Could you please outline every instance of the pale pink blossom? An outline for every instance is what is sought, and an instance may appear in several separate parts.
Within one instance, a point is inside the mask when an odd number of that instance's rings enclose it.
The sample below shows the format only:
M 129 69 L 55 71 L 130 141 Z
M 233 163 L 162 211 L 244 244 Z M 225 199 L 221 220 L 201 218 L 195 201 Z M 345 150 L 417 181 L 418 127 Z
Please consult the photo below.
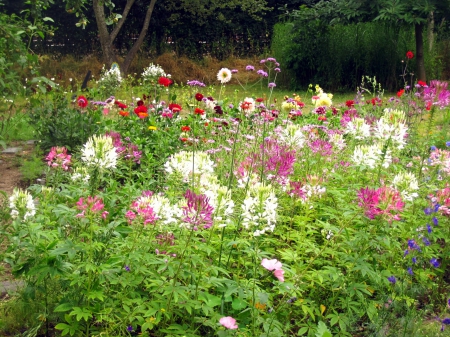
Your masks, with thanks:
M 275 269 L 273 273 L 276 278 L 281 282 L 284 282 L 284 270 L 280 269 Z
M 280 262 L 276 259 L 271 259 L 271 260 L 264 258 L 261 263 L 261 265 L 265 268 L 270 271 L 276 270 L 280 270 L 282 267 L 282 263 Z
M 223 326 L 228 329 L 238 329 L 238 325 L 236 324 L 236 320 L 233 318 L 229 316 L 225 317 L 222 317 L 219 321 L 219 323 Z

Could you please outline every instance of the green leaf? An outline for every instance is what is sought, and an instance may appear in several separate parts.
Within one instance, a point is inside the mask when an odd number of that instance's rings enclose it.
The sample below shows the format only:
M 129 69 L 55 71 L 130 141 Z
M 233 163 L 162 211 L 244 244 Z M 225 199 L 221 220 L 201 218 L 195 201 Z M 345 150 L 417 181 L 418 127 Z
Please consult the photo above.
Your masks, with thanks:
M 232 303 L 232 308 L 235 310 L 239 310 L 243 309 L 247 307 L 247 302 L 239 298 L 235 298 Z
M 53 310 L 56 312 L 63 312 L 71 310 L 73 308 L 73 304 L 71 303 L 64 303 L 58 306 Z
M 324 322 L 320 321 L 319 321 L 317 329 L 315 336 L 318 337 L 332 337 L 332 335 L 331 333 Z

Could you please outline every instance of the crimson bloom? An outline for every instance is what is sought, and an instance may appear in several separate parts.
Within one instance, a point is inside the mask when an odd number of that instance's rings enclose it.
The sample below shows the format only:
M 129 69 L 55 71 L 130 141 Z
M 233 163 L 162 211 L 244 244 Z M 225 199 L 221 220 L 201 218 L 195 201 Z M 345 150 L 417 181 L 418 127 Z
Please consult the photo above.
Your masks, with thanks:
M 406 54 L 406 56 L 408 59 L 412 59 L 414 56 L 413 52 L 412 51 L 408 51 Z
M 195 108 L 194 113 L 195 114 L 199 115 L 203 115 L 204 114 L 204 110 L 203 110 L 199 108 Z
M 128 106 L 118 101 L 115 101 L 114 104 L 116 105 L 121 109 L 126 109 L 127 107 Z
M 355 104 L 354 100 L 347 100 L 345 104 L 348 108 L 350 108 L 355 105 Z
M 85 96 L 81 96 L 80 94 L 77 99 L 77 103 L 79 107 L 83 108 L 87 107 L 88 103 L 88 101 Z
M 174 112 L 178 112 L 181 111 L 182 107 L 179 105 L 174 103 L 170 103 L 172 104 L 169 104 L 168 108 L 172 111 Z
M 197 101 L 202 101 L 202 100 L 204 96 L 200 93 L 196 93 L 195 98 Z
M 420 80 L 416 83 L 419 85 L 423 87 L 427 86 L 426 82 L 425 82 L 421 80 Z
M 168 87 L 171 83 L 172 85 L 172 80 L 168 78 L 164 77 L 160 77 L 158 80 L 158 82 L 159 84 L 165 86 L 163 87 Z
M 403 89 L 402 89 L 398 91 L 397 94 L 397 95 L 399 98 L 404 94 L 405 90 Z
M 182 126 L 181 129 L 183 132 L 187 132 L 191 130 L 192 129 L 188 126 Z
M 148 110 L 146 106 L 142 105 L 139 106 L 134 109 L 134 112 L 140 117 L 142 116 L 140 115 L 147 114 Z

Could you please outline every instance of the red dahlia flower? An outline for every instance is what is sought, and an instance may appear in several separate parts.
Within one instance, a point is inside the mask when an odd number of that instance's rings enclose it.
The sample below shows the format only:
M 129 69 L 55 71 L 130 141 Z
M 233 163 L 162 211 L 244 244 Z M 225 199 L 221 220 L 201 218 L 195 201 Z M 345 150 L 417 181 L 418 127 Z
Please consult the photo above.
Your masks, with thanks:
M 195 99 L 198 101 L 202 101 L 203 97 L 204 97 L 201 93 L 197 93 L 195 96 Z
M 168 87 L 171 83 L 172 85 L 172 80 L 168 78 L 164 77 L 160 77 L 158 81 L 159 84 L 165 86 L 163 87 Z
M 183 132 L 188 132 L 192 129 L 188 126 L 182 126 L 181 129 Z
M 137 106 L 139 107 L 144 105 L 144 101 L 140 100 L 137 102 Z
M 85 96 L 78 96 L 77 101 L 77 103 L 79 107 L 83 108 L 87 107 L 88 103 L 88 101 Z
M 354 100 L 347 100 L 345 104 L 347 107 L 352 108 L 350 107 L 354 106 L 355 103 Z
M 140 118 L 140 114 L 147 114 L 148 111 L 146 106 L 142 105 L 139 106 L 134 109 L 134 111 Z
M 423 87 L 427 86 L 426 82 L 420 80 L 416 83 L 419 83 L 417 84 Z
M 118 101 L 115 101 L 114 104 L 116 105 L 121 109 L 126 109 L 127 107 L 128 106 Z
M 169 104 L 168 108 L 172 111 L 174 112 L 178 112 L 181 111 L 182 107 L 179 105 L 174 103 L 170 103 L 172 104 Z
M 204 114 L 204 110 L 197 108 L 195 108 L 194 113 L 198 115 L 202 115 Z
M 408 59 L 412 59 L 414 56 L 413 52 L 412 51 L 408 51 L 406 54 L 406 56 Z
M 404 93 L 404 91 L 406 90 L 402 89 L 397 92 L 397 96 L 400 98 Z

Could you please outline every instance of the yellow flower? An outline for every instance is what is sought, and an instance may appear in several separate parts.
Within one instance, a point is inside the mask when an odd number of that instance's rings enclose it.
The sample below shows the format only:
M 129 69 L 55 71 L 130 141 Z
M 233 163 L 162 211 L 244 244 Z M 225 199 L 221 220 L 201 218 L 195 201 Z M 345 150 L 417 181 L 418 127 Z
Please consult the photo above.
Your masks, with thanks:
M 148 130 L 154 130 L 152 131 L 157 130 L 157 127 L 155 126 L 150 126 L 149 125 Z

